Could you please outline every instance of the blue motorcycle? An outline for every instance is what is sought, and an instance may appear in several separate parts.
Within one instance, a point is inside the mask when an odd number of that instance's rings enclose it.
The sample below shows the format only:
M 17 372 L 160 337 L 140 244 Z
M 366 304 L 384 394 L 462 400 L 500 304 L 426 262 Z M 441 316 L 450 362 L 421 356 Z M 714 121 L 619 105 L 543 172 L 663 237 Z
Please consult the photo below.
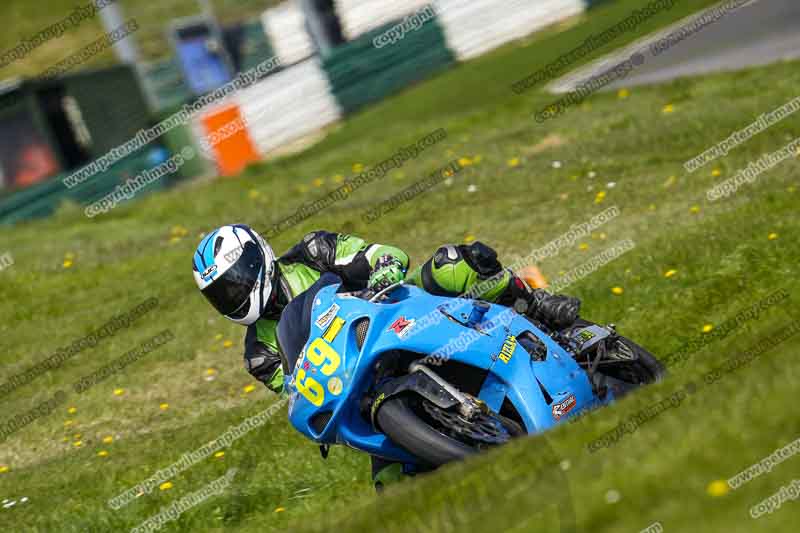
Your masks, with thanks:
M 552 331 L 509 308 L 476 300 L 435 296 L 411 285 L 396 284 L 373 295 L 370 291 L 347 292 L 338 276 L 326 273 L 314 286 L 287 305 L 278 327 L 278 342 L 284 358 L 290 422 L 297 430 L 319 444 L 325 457 L 329 445 L 342 444 L 388 460 L 436 467 L 465 457 L 518 436 L 543 432 L 580 412 L 602 406 L 639 387 L 660 380 L 666 372 L 656 358 L 641 347 L 616 333 L 614 326 L 602 326 L 581 320 L 566 331 Z

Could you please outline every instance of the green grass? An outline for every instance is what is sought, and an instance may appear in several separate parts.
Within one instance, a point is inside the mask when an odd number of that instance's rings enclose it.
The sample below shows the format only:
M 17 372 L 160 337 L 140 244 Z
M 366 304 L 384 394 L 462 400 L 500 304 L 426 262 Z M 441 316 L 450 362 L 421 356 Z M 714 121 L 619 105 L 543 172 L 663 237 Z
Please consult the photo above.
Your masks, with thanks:
M 160 58 L 172 50 L 166 39 L 169 20 L 182 17 L 199 16 L 202 12 L 196 0 L 163 0 L 156 2 L 145 0 L 119 0 L 125 19 L 135 18 L 140 29 L 134 34 L 145 58 Z M 93 0 L 47 0 L 45 10 L 41 3 L 24 0 L 6 0 L 0 8 L 0 13 L 4 21 L 9 22 L 0 36 L 0 54 L 16 47 L 22 38 L 30 38 L 51 25 L 68 17 L 76 6 L 88 5 Z M 36 76 L 55 64 L 100 38 L 105 32 L 98 15 L 92 19 L 83 21 L 78 27 L 70 29 L 61 36 L 45 43 L 29 53 L 25 58 L 0 68 L 0 80 L 17 76 L 30 77 Z M 258 19 L 263 11 L 279 3 L 283 0 L 210 0 L 216 15 L 224 23 Z M 81 68 L 106 66 L 115 62 L 115 57 L 111 49 L 107 49 L 86 62 Z
M 24 428 L 0 445 L 0 499 L 28 497 L 29 502 L 0 512 L 0 522 L 7 531 L 119 531 L 132 528 L 185 494 L 195 491 L 236 465 L 242 467 L 229 492 L 186 513 L 166 531 L 403 531 L 557 531 L 559 517 L 573 517 L 581 530 L 597 532 L 638 531 L 659 520 L 667 531 L 791 531 L 799 518 L 796 502 L 753 522 L 748 508 L 789 482 L 797 467 L 797 457 L 725 497 L 711 497 L 706 490 L 711 481 L 728 478 L 800 435 L 794 404 L 799 373 L 790 340 L 713 386 L 704 386 L 674 409 L 667 410 L 613 447 L 590 455 L 586 445 L 640 410 L 700 380 L 701 374 L 795 320 L 797 306 L 791 299 L 701 351 L 663 383 L 539 438 L 525 439 L 481 457 L 402 484 L 377 498 L 370 488 L 367 457 L 336 447 L 326 461 L 279 416 L 232 445 L 223 458 L 211 458 L 172 480 L 174 488 L 145 496 L 115 513 L 104 502 L 276 401 L 262 386 L 244 393 L 251 380 L 241 366 L 243 329 L 216 316 L 194 287 L 188 261 L 203 232 L 235 220 L 265 228 L 334 187 L 334 175 L 352 175 L 352 164 L 375 164 L 432 130 L 444 127 L 450 137 L 407 165 L 278 237 L 272 245 L 282 251 L 313 228 L 352 232 L 370 240 L 401 245 L 419 263 L 441 244 L 475 237 L 496 247 L 507 264 L 614 204 L 622 214 L 590 238 L 540 265 L 550 280 L 625 237 L 636 241 L 637 248 L 572 287 L 588 319 L 617 323 L 621 331 L 663 357 L 698 335 L 705 324 L 719 325 L 779 287 L 798 297 L 798 161 L 787 161 L 728 199 L 708 204 L 705 190 L 800 134 L 795 118 L 773 127 L 692 176 L 683 172 L 682 163 L 796 95 L 800 70 L 792 63 L 632 90 L 628 99 L 602 93 L 543 126 L 530 115 L 553 98 L 535 90 L 515 97 L 509 85 L 624 15 L 634 1 L 611 4 L 562 33 L 552 31 L 463 65 L 352 118 L 307 152 L 252 168 L 238 179 L 192 184 L 133 203 L 90 221 L 77 206 L 63 208 L 55 218 L 0 231 L 0 254 L 10 251 L 17 264 L 0 272 L 0 358 L 3 381 L 153 295 L 161 304 L 132 326 L 2 399 L 4 421 L 29 409 L 168 327 L 177 338 L 83 395 L 72 394 L 60 409 Z M 441 185 L 370 225 L 362 221 L 362 212 L 457 157 L 473 160 L 449 185 Z M 605 501 L 610 490 L 620 494 L 617 504 Z M 213 381 L 205 380 L 209 367 L 217 370 Z M 602 204 L 594 203 L 600 190 L 607 191 Z

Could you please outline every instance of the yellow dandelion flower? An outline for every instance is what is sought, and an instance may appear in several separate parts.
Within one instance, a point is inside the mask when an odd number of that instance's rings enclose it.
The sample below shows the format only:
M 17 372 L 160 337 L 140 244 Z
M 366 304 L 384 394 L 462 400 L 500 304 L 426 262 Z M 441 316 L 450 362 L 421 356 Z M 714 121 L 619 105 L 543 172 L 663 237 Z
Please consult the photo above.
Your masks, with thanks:
M 599 191 L 596 195 L 594 202 L 596 204 L 602 203 L 607 195 L 606 191 Z
M 112 443 L 114 441 L 113 436 L 109 436 L 111 435 L 104 437 L 102 440 L 103 443 L 108 444 Z
M 107 451 L 103 450 L 102 450 L 97 453 L 97 455 L 100 457 L 106 457 L 110 454 Z
M 711 324 L 705 324 L 702 328 L 702 332 L 704 333 L 708 333 L 712 331 L 713 329 L 713 325 Z
M 474 235 L 470 234 L 466 236 L 465 235 L 464 242 L 467 244 L 471 243 L 476 240 L 476 237 Z
M 171 233 L 173 236 L 182 237 L 188 235 L 188 231 L 185 227 L 178 225 L 176 226 L 175 226 L 171 229 Z
M 81 439 L 82 435 L 83 434 L 78 433 L 76 434 L 74 434 L 73 439 L 76 440 L 76 441 Z
M 674 269 L 670 269 L 664 273 L 664 277 L 669 278 L 673 277 L 678 271 Z
M 581 251 L 585 251 L 589 249 L 589 245 L 586 243 L 582 243 L 578 246 Z
M 243 389 L 244 393 L 249 393 L 255 390 L 255 386 L 251 384 L 246 386 Z
M 623 294 L 624 290 L 622 287 L 613 287 L 611 290 L 612 293 L 616 295 L 620 295 Z
M 125 390 L 121 388 L 118 388 L 114 390 L 113 393 L 115 396 L 120 396 L 124 394 Z
M 356 173 L 360 173 L 363 172 L 364 168 L 365 168 L 363 164 L 359 163 L 355 163 L 352 167 L 352 171 Z
M 778 233 L 773 232 L 768 235 L 768 240 L 774 240 L 778 239 L 779 236 Z
M 286 511 L 285 510 L 285 508 L 281 507 L 279 507 L 274 510 L 274 513 L 278 513 Z
M 74 407 L 69 407 L 67 411 L 69 414 L 73 414 L 77 412 L 77 408 L 73 406 Z
M 160 410 L 165 411 L 169 409 L 169 404 L 167 403 L 161 403 L 159 406 Z
M 252 199 L 256 199 L 260 196 L 260 192 L 259 191 L 255 189 L 251 189 L 248 193 L 249 198 Z
M 223 451 L 219 451 L 214 454 L 214 457 L 220 459 L 218 458 L 222 458 L 225 456 L 225 452 Z
M 317 178 L 312 181 L 313 185 L 318 188 L 324 185 L 325 181 L 325 180 L 321 178 Z
M 73 443 L 73 446 L 77 448 L 80 447 L 82 447 L 83 444 L 82 441 L 77 441 Z
M 6 465 L 0 465 L 0 474 L 5 473 L 9 471 L 9 467 Z
M 72 420 L 68 420 L 64 422 L 64 427 L 70 427 L 76 423 Z
M 181 240 L 181 238 L 177 236 L 174 236 L 170 238 L 169 242 L 170 244 L 174 244 L 180 242 Z
M 507 163 L 509 167 L 516 167 L 520 165 L 520 159 L 515 157 L 508 160 Z
M 229 340 L 227 340 L 223 343 L 223 347 L 228 348 L 232 347 L 234 345 L 233 341 Z
M 699 213 L 701 209 L 700 206 L 696 205 L 695 205 L 690 208 L 690 212 L 693 214 L 697 214 Z
M 622 88 L 623 89 L 619 89 L 618 94 L 617 92 L 618 99 L 625 99 L 629 97 L 630 93 L 628 89 Z
M 63 268 L 71 268 L 73 265 L 73 261 L 69 259 L 67 259 L 63 261 Z
M 663 185 L 666 188 L 668 188 L 675 184 L 677 180 L 677 177 L 673 175 L 667 178 Z
M 343 183 L 345 178 L 342 175 L 338 174 L 334 176 L 333 176 L 332 180 L 336 183 Z
M 726 481 L 722 480 L 715 480 L 708 485 L 706 490 L 709 495 L 713 497 L 720 497 L 726 495 L 729 491 L 729 487 Z
M 163 491 L 170 490 L 174 486 L 172 482 L 167 481 L 167 482 L 162 483 L 159 487 L 160 490 Z
M 670 114 L 674 112 L 675 108 L 673 104 L 666 104 L 662 109 L 662 113 L 665 114 Z
M 470 166 L 474 163 L 473 162 L 470 158 L 466 157 L 463 157 L 458 159 L 458 164 L 462 167 L 466 167 Z
M 716 168 L 711 171 L 711 176 L 713 177 L 717 177 L 721 176 L 722 173 L 720 169 L 718 168 Z
M 209 368 L 205 371 L 206 375 L 213 375 L 217 373 L 217 370 L 213 368 Z

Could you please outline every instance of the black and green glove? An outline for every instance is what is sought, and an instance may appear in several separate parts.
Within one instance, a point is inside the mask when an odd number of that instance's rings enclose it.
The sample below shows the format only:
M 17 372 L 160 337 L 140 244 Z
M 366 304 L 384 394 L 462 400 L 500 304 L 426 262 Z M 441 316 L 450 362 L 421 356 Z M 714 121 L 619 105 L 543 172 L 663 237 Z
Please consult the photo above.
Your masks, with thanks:
M 388 255 L 384 255 L 377 260 L 368 281 L 368 288 L 376 292 L 384 289 L 403 280 L 406 272 L 401 261 L 393 256 Z

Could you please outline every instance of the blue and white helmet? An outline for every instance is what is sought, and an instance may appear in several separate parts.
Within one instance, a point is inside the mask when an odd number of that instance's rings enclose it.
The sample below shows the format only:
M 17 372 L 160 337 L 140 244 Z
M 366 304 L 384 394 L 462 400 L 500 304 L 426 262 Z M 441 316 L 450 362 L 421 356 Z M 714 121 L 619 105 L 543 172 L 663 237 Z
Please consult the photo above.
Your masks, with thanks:
M 214 307 L 218 311 L 227 318 L 239 324 L 250 325 L 256 322 L 261 316 L 269 302 L 273 285 L 272 281 L 275 270 L 275 256 L 267 242 L 247 225 L 236 224 L 224 226 L 214 231 L 202 240 L 193 258 L 193 272 L 195 280 L 202 293 Z

